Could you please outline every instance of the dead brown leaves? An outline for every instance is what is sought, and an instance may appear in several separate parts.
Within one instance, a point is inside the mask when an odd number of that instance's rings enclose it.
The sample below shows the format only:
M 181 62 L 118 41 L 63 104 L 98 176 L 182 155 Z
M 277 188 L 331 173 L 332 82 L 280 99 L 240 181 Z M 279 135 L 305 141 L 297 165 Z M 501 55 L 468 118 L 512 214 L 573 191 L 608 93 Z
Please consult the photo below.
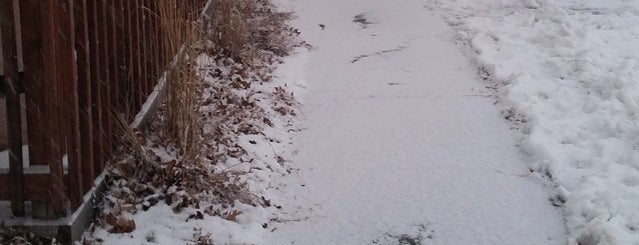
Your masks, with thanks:
M 56 239 L 54 238 L 48 238 L 39 236 L 33 233 L 26 227 L 21 226 L 13 227 L 9 227 L 0 222 L 0 244 L 17 245 L 42 245 L 57 244 Z
M 111 227 L 108 232 L 115 233 L 129 233 L 135 230 L 136 226 L 136 224 L 134 220 L 125 218 L 122 216 L 117 216 L 111 213 L 106 215 L 105 219 L 106 223 L 110 225 Z
M 237 210 L 232 210 L 232 211 L 228 213 L 225 219 L 231 221 L 236 221 L 237 216 L 241 214 L 241 212 Z

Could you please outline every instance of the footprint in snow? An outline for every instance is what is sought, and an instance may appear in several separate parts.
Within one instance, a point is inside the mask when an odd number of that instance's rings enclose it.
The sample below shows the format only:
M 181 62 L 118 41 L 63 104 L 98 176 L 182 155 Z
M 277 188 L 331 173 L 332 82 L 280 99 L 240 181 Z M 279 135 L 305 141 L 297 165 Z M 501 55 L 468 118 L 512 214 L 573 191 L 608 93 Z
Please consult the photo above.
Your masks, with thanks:
M 416 224 L 418 225 L 413 225 L 401 227 L 396 228 L 391 231 L 384 233 L 384 235 L 372 241 L 372 244 L 395 245 L 421 245 L 434 238 L 434 230 L 430 228 L 431 224 Z
M 369 20 L 366 13 L 361 13 L 359 14 L 354 16 L 353 22 L 359 24 L 362 30 L 368 28 L 369 25 L 374 24 L 374 23 Z

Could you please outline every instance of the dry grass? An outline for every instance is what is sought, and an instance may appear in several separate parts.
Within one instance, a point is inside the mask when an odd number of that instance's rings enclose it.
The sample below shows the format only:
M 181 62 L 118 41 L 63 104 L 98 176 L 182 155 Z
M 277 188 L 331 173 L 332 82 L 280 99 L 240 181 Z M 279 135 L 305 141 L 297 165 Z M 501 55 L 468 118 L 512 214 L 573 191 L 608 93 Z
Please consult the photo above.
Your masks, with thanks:
M 158 14 L 165 44 L 164 50 L 166 57 L 175 60 L 167 69 L 166 84 L 165 120 L 164 131 L 166 136 L 174 141 L 184 157 L 194 159 L 198 152 L 201 145 L 202 127 L 201 118 L 198 113 L 202 100 L 203 81 L 196 73 L 195 60 L 202 50 L 197 48 L 205 39 L 210 44 L 207 48 L 209 53 L 214 56 L 228 57 L 237 62 L 250 66 L 266 52 L 272 55 L 282 56 L 287 55 L 290 48 L 290 37 L 294 32 L 286 28 L 285 22 L 291 18 L 291 13 L 283 13 L 272 11 L 276 8 L 267 0 L 215 0 L 211 2 L 212 6 L 205 15 L 205 19 L 198 20 L 186 18 L 189 10 L 180 7 L 180 0 L 160 0 Z M 262 80 L 269 80 L 268 74 L 262 74 Z M 178 53 L 177 57 L 167 57 Z
M 288 20 L 292 18 L 292 14 L 287 12 L 280 12 L 272 11 L 276 8 L 267 0 L 213 0 L 212 4 L 217 7 L 211 9 L 211 11 L 206 15 L 210 17 L 205 24 L 207 25 L 207 38 L 212 41 L 213 45 L 211 49 L 211 55 L 223 55 L 231 58 L 238 62 L 250 65 L 259 53 L 263 51 L 272 52 L 276 55 L 281 56 L 287 55 L 290 48 L 290 37 L 293 33 L 285 24 Z
M 212 3 L 215 7 L 206 15 L 210 17 L 208 23 L 208 38 L 214 43 L 213 50 L 214 52 L 223 54 L 232 58 L 240 58 L 245 47 L 249 29 L 247 21 L 248 17 L 251 13 L 252 0 L 213 0 Z
M 196 75 L 194 58 L 198 56 L 198 51 L 194 48 L 195 43 L 201 39 L 202 30 L 195 19 L 189 19 L 191 10 L 181 7 L 179 0 L 160 0 L 159 5 L 159 19 L 165 45 L 164 49 L 168 55 L 177 54 L 173 63 L 168 66 L 166 77 L 166 89 L 167 93 L 165 105 L 166 113 L 165 128 L 165 134 L 174 141 L 185 157 L 193 159 L 197 153 L 201 134 L 199 111 L 203 83 L 201 78 Z

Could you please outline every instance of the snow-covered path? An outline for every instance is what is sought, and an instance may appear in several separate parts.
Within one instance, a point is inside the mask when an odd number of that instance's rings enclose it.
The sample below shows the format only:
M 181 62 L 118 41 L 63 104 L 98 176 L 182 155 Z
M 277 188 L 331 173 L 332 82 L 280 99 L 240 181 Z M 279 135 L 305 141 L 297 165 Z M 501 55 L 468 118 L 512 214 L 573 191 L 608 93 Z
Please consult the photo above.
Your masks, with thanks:
M 517 148 L 514 133 L 498 111 L 473 66 L 454 43 L 454 32 L 420 0 L 391 1 L 379 0 L 297 0 L 283 3 L 298 14 L 294 24 L 301 29 L 303 38 L 316 49 L 289 59 L 281 70 L 285 79 L 296 79 L 307 88 L 302 100 L 308 128 L 294 137 L 300 151 L 291 164 L 300 170 L 286 178 L 287 187 L 280 188 L 282 200 L 273 199 L 276 204 L 285 204 L 266 238 L 267 244 L 565 244 L 565 228 L 560 211 L 551 205 L 541 182 L 529 176 L 524 157 Z M 291 74 L 296 69 L 303 74 Z

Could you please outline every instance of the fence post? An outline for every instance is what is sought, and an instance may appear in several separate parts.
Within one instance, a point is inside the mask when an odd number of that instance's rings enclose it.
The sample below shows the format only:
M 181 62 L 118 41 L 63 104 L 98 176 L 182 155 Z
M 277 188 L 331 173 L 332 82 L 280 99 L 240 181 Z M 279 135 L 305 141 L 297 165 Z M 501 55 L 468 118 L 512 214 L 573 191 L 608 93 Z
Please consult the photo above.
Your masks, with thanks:
M 58 83 L 62 74 L 57 70 L 62 68 L 57 64 L 61 62 L 60 53 L 55 51 L 60 49 L 60 37 L 58 31 L 60 4 L 55 0 L 38 1 L 34 0 L 20 1 L 24 5 L 21 14 L 22 20 L 25 75 L 27 92 L 27 98 L 31 98 L 28 105 L 29 122 L 41 120 L 42 124 L 33 127 L 29 126 L 29 134 L 40 140 L 39 142 L 30 142 L 30 145 L 41 143 L 44 147 L 40 153 L 44 153 L 43 162 L 48 165 L 49 174 L 40 182 L 32 183 L 32 191 L 46 194 L 36 196 L 31 200 L 33 204 L 32 214 L 34 218 L 50 219 L 66 215 L 67 210 L 63 171 L 62 156 L 60 147 L 64 142 L 61 137 L 60 126 L 60 87 Z M 35 91 L 39 98 L 35 99 L 33 94 L 29 94 Z
M 13 195 L 11 195 L 11 208 L 14 216 L 24 216 L 23 170 L 22 147 L 21 116 L 19 90 L 20 83 L 18 73 L 16 43 L 15 9 L 18 8 L 15 1 L 4 0 L 0 2 L 0 29 L 4 30 L 1 41 L 2 45 L 3 73 L 3 77 L 2 81 L 6 98 L 8 126 L 8 140 L 10 164 L 11 186 L 13 190 Z

